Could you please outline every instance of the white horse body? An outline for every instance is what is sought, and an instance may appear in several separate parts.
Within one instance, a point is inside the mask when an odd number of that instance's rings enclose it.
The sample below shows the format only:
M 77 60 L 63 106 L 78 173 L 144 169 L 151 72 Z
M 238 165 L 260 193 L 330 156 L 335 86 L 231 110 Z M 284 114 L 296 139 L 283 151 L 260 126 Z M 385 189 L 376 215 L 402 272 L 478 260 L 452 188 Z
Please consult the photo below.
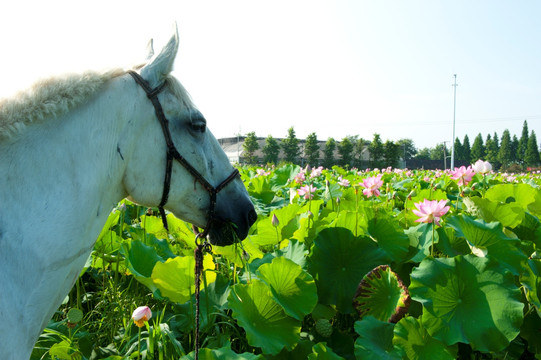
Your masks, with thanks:
M 112 208 L 123 198 L 129 195 L 136 201 L 149 206 L 157 206 L 161 198 L 165 163 L 165 152 L 163 136 L 151 103 L 129 75 L 111 78 L 88 102 L 61 116 L 28 126 L 12 138 L 0 140 L 0 321 L 0 352 L 2 359 L 27 359 L 40 333 L 73 285 L 92 250 L 95 241 Z M 177 147 L 208 181 L 216 185 L 231 172 L 232 168 L 216 140 L 209 132 L 189 134 L 189 116 L 194 110 L 189 99 L 181 99 L 170 91 L 160 96 Z M 209 199 L 206 191 L 199 186 L 194 192 L 194 181 L 189 173 L 177 164 L 173 167 L 171 190 L 166 208 L 185 220 L 201 227 L 205 226 Z M 239 237 L 244 237 L 254 220 L 254 211 L 241 181 L 237 179 L 218 195 L 217 212 L 237 224 Z M 178 40 L 176 33 L 164 50 L 140 71 L 154 87 L 169 74 L 177 49 Z

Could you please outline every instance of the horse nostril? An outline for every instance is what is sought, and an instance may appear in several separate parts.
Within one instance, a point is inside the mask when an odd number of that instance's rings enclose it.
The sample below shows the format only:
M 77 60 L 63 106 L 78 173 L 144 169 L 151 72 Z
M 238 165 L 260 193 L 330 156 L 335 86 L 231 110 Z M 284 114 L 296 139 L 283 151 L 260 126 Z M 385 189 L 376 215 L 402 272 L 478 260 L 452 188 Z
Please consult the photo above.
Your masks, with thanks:
M 248 218 L 249 226 L 253 225 L 257 219 L 257 214 L 254 208 L 252 208 L 248 213 Z

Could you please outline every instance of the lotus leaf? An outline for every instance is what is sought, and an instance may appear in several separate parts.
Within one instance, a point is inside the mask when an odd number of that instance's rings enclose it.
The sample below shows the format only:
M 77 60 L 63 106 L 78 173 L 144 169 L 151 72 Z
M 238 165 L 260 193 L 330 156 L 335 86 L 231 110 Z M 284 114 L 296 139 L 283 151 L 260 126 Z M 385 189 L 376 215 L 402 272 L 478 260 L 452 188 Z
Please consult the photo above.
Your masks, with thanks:
M 504 234 L 501 224 L 496 222 L 491 223 L 487 223 L 482 220 L 478 220 L 465 215 L 459 215 L 448 219 L 447 224 L 454 229 L 456 236 L 464 237 L 475 255 L 483 257 L 488 255 L 499 261 L 501 265 L 510 270 L 513 274 L 517 275 L 521 273 L 526 261 L 527 257 L 518 246 L 519 240 L 510 238 Z
M 403 284 L 397 274 L 392 271 L 388 265 L 380 265 L 365 275 L 359 285 L 354 297 L 354 305 L 362 319 L 366 315 L 371 315 L 379 320 L 395 323 L 401 319 L 407 311 L 411 300 L 407 289 Z
M 195 293 L 195 278 L 194 274 L 195 260 L 193 256 L 169 258 L 165 263 L 159 262 L 154 266 L 151 277 L 155 285 L 160 291 L 163 296 L 167 297 L 172 301 L 179 303 L 183 303 L 191 299 L 191 295 Z M 203 272 L 202 276 L 206 276 L 206 283 L 209 284 L 216 280 L 216 273 L 212 271 L 215 267 L 211 254 L 205 254 L 203 260 Z
M 204 348 L 200 349 L 198 356 L 199 360 L 262 360 L 265 358 L 261 355 L 257 355 L 253 354 L 247 352 L 240 354 L 235 353 L 231 348 L 230 342 L 223 347 L 218 349 L 214 349 Z M 191 352 L 191 353 L 180 358 L 180 360 L 195 360 L 195 352 Z
M 426 359 L 441 360 L 451 360 L 456 359 L 456 346 L 448 347 L 441 342 L 431 337 L 421 321 L 412 317 L 405 317 L 395 325 L 394 330 L 393 344 L 405 353 L 408 359 L 413 360 L 422 360 Z
M 321 231 L 315 239 L 309 261 L 310 272 L 316 281 L 318 290 L 319 302 L 323 304 L 336 305 L 338 312 L 349 313 L 353 312 L 352 300 L 359 282 L 365 274 L 378 265 L 390 263 L 390 259 L 384 251 L 373 241 L 367 237 L 354 237 L 349 229 L 339 228 L 328 228 Z
M 264 281 L 270 288 L 275 300 L 284 308 L 286 314 L 298 320 L 302 320 L 307 314 L 311 313 L 317 303 L 317 291 L 315 283 L 312 277 L 299 266 L 292 261 L 283 257 L 278 257 L 273 259 L 270 264 L 264 264 L 260 266 L 258 271 L 260 279 Z
M 312 351 L 313 349 L 313 353 L 308 355 L 307 359 L 310 360 L 345 360 L 344 358 L 336 354 L 328 347 L 327 347 L 325 343 L 318 343 L 313 346 Z
M 270 289 L 266 284 L 259 280 L 254 280 L 248 284 L 237 284 L 233 286 L 228 298 L 229 306 L 232 310 L 232 315 L 246 332 L 246 337 L 249 344 L 256 347 L 260 347 L 265 354 L 277 354 L 285 347 L 292 349 L 299 339 L 301 326 L 299 321 L 287 315 L 282 307 L 275 301 Z
M 372 316 L 367 315 L 360 321 L 355 322 L 354 329 L 359 336 L 355 342 L 355 355 L 357 359 L 376 360 L 384 360 L 403 359 L 400 351 L 393 346 L 393 332 L 395 325 L 385 321 L 378 320 Z
M 412 298 L 423 305 L 423 325 L 432 336 L 448 345 L 454 344 L 458 342 L 469 343 L 475 351 L 498 351 L 506 347 L 510 341 L 518 335 L 523 316 L 522 313 L 524 305 L 521 301 L 521 291 L 516 287 L 513 275 L 493 260 L 469 255 L 452 258 L 427 258 L 412 272 L 409 290 Z
M 404 232 L 404 231 L 391 216 L 386 213 L 378 213 L 377 218 L 373 218 L 368 221 L 368 233 L 372 238 L 376 240 L 380 248 L 384 250 L 389 255 L 392 260 L 397 261 L 403 260 L 408 252 L 409 242 L 408 236 Z

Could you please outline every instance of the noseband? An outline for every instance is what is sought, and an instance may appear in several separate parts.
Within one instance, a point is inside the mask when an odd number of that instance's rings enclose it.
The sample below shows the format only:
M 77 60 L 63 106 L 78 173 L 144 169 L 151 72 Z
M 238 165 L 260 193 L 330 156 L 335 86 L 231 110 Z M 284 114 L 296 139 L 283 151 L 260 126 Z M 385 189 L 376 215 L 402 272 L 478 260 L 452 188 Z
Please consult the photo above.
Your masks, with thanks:
M 165 116 L 160 101 L 159 103 L 158 95 L 164 88 L 166 84 L 165 82 L 153 89 L 150 87 L 149 83 L 145 80 L 137 73 L 133 71 L 128 72 L 143 89 L 146 93 L 148 98 L 153 104 L 157 118 L 161 126 L 167 147 L 166 152 L 166 164 L 162 198 L 158 206 L 164 227 L 168 231 L 168 226 L 166 217 L 164 207 L 168 200 L 171 178 L 173 159 L 179 162 L 206 190 L 210 196 L 210 203 L 208 211 L 208 222 L 203 232 L 198 234 L 198 238 L 204 238 L 209 232 L 212 225 L 216 220 L 215 211 L 217 194 L 227 185 L 235 179 L 240 174 L 237 168 L 223 181 L 219 185 L 215 187 L 210 184 L 177 150 L 172 139 L 169 128 L 168 121 Z M 194 227 L 197 232 L 198 230 Z

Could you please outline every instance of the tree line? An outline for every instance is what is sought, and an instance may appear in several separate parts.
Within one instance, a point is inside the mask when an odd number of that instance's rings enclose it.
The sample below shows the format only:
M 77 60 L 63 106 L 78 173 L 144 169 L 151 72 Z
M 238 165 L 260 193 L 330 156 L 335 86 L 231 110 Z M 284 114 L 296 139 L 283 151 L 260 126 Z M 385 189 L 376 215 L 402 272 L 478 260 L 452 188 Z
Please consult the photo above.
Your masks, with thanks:
M 261 161 L 268 164 L 276 164 L 281 161 L 303 165 L 331 167 L 335 165 L 360 168 L 371 167 L 371 168 L 398 167 L 401 160 L 407 165 L 407 161 L 438 160 L 446 161 L 451 155 L 451 150 L 446 143 L 437 144 L 434 148 L 417 149 L 412 139 L 401 139 L 397 141 L 386 140 L 384 143 L 379 134 L 374 134 L 372 140 L 363 139 L 357 135 L 344 137 L 341 141 L 337 141 L 333 138 L 329 137 L 321 150 L 316 133 L 310 133 L 304 141 L 299 140 L 296 136 L 294 128 L 290 127 L 286 138 L 279 141 L 270 135 L 265 139 L 265 143 L 261 150 L 264 159 L 258 159 L 254 154 L 260 147 L 255 132 L 246 133 L 243 146 L 243 159 L 245 163 L 255 164 Z M 524 121 L 522 133 L 520 138 L 505 130 L 500 138 L 496 132 L 489 134 L 484 139 L 480 132 L 470 146 L 470 138 L 466 134 L 462 141 L 457 137 L 454 141 L 454 158 L 456 163 L 473 163 L 479 159 L 489 161 L 495 169 L 518 171 L 527 167 L 535 167 L 541 164 L 539 145 L 534 131 L 529 132 L 527 121 Z M 279 157 L 281 150 L 284 157 Z

